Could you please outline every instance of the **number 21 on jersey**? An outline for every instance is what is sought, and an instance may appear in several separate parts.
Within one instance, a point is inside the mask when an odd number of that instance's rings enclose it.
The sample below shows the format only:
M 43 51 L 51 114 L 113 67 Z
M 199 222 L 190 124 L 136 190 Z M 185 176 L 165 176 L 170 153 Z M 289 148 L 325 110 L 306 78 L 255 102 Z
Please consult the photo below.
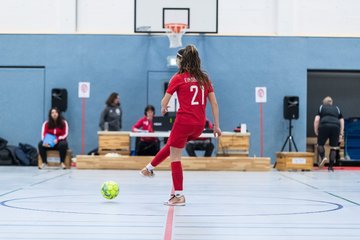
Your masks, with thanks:
M 200 102 L 196 101 L 197 96 L 199 92 L 199 87 L 197 85 L 191 85 L 190 88 L 190 92 L 194 92 L 191 103 L 191 105 L 199 105 L 199 103 Z M 201 105 L 204 105 L 204 87 L 202 86 L 200 87 L 201 89 Z

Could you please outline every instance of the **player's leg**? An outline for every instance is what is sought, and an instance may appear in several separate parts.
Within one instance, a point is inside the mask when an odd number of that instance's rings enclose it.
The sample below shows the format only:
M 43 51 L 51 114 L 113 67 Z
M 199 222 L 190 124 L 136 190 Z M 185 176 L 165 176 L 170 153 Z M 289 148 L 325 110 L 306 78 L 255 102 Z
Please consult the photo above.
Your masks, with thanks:
M 170 154 L 170 143 L 173 135 L 177 136 L 176 135 L 176 129 L 179 127 L 176 127 L 176 122 L 175 122 L 169 138 L 164 147 L 157 153 L 152 161 L 145 167 L 140 171 L 141 176 L 152 177 L 154 176 L 154 168 L 164 161 Z
M 330 147 L 330 154 L 329 158 L 330 158 L 328 169 L 328 171 L 334 171 L 333 168 L 333 166 L 335 161 L 336 155 L 336 151 L 338 147 Z
M 321 127 L 319 127 L 318 140 L 318 152 L 320 159 L 318 165 L 321 169 L 328 160 L 325 156 L 325 151 L 324 146 L 328 138 L 329 132 L 328 128 L 323 126 Z
M 192 140 L 199 137 L 203 130 L 203 126 L 199 126 L 185 125 L 180 124 L 177 126 L 174 125 L 170 138 L 169 142 L 170 146 L 170 154 L 171 166 L 173 185 L 175 191 L 171 198 L 164 204 L 171 206 L 185 206 L 185 198 L 183 192 L 183 171 L 181 161 L 181 156 L 182 150 L 185 146 L 186 142 L 190 139 Z
M 341 143 L 339 138 L 338 149 L 336 151 L 335 163 L 336 161 L 338 165 L 341 157 L 340 154 L 340 147 Z
M 338 142 L 339 144 L 339 135 L 340 131 L 339 127 L 333 127 L 329 129 L 330 133 L 329 141 L 330 149 L 330 154 L 329 158 L 330 160 L 328 168 L 329 171 L 334 171 L 333 169 L 334 161 L 335 163 L 336 154 L 336 150 L 339 149 Z
M 62 140 L 58 142 L 57 147 L 58 151 L 59 151 L 61 166 L 64 170 L 66 167 L 64 161 L 65 163 L 66 153 L 67 155 L 68 144 L 66 140 Z
M 44 169 L 42 168 L 46 167 L 47 163 L 47 148 L 43 146 L 43 141 L 40 141 L 38 144 L 38 150 L 42 160 L 42 164 L 43 165 L 39 166 L 39 169 Z
M 167 158 L 170 154 L 170 145 L 167 143 L 155 156 L 153 160 L 144 168 L 140 171 L 140 174 L 144 176 L 151 177 L 155 176 L 154 175 L 154 168 L 157 166 Z
M 172 195 L 170 199 L 166 202 L 165 203 L 166 205 L 175 206 L 184 206 L 185 204 L 185 198 L 183 194 L 183 171 L 181 162 L 181 158 L 182 148 L 170 147 L 170 152 L 171 168 L 173 185 L 174 191 L 175 189 L 174 195 Z

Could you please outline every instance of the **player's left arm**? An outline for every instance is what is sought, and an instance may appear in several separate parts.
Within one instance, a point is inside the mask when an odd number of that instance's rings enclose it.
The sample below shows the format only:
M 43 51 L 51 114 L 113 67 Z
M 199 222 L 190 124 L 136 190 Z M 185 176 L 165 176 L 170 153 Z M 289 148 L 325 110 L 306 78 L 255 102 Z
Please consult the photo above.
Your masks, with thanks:
M 214 92 L 210 92 L 208 95 L 208 98 L 211 106 L 214 122 L 213 128 L 214 134 L 215 137 L 220 136 L 221 136 L 221 132 L 219 120 L 219 111 L 217 101 Z
M 161 111 L 162 115 L 165 115 L 167 113 L 169 105 L 168 107 L 168 104 L 170 100 L 172 95 L 168 93 L 165 93 L 165 94 L 162 100 L 161 101 Z
M 340 138 L 341 140 L 344 136 L 344 118 L 340 118 L 339 122 L 340 120 Z

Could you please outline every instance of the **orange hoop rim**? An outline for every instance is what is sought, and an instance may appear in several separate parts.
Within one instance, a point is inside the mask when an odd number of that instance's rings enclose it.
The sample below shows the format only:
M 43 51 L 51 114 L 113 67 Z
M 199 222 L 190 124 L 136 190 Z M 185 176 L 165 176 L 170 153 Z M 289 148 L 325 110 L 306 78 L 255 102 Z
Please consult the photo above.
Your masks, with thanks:
M 166 25 L 165 23 L 165 28 L 169 30 L 174 33 L 179 33 L 183 30 L 187 28 L 188 25 L 184 23 L 167 23 Z

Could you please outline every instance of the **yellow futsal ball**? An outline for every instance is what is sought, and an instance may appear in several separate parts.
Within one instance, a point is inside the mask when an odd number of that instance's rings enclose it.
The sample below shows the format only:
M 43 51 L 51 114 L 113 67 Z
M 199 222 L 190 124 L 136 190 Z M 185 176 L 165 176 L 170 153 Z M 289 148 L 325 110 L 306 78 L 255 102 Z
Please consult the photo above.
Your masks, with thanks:
M 117 183 L 113 181 L 107 181 L 103 183 L 101 188 L 101 192 L 104 198 L 108 199 L 112 199 L 116 198 L 119 192 L 119 187 Z

